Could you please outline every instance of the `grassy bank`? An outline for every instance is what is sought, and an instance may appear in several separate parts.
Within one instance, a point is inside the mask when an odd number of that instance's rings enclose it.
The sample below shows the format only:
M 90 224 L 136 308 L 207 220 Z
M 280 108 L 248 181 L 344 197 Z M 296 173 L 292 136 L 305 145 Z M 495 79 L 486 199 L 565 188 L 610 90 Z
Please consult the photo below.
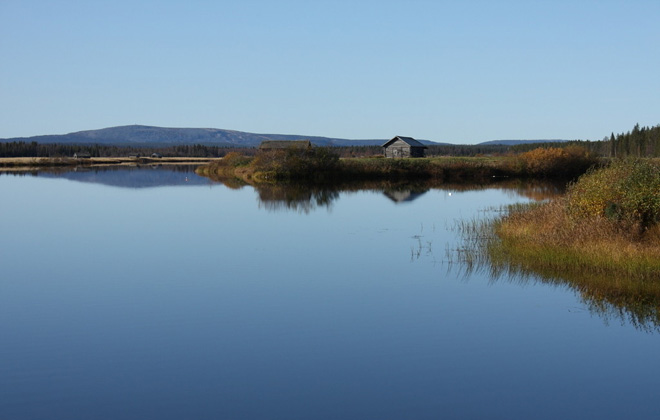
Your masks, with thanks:
M 494 274 L 521 275 L 534 274 L 546 281 L 569 285 L 579 292 L 585 300 L 596 308 L 624 311 L 639 325 L 660 325 L 660 165 L 647 161 L 614 161 L 610 166 L 589 172 L 569 187 L 566 194 L 560 198 L 540 205 L 518 206 L 509 209 L 506 215 L 491 222 L 464 229 L 474 239 L 463 250 L 462 259 L 476 265 L 487 266 Z
M 480 157 L 442 157 L 407 159 L 388 159 L 381 157 L 341 159 L 332 149 L 314 148 L 307 150 L 285 150 L 262 152 L 253 157 L 230 153 L 222 159 L 199 168 L 198 173 L 203 176 L 221 178 L 234 177 L 250 183 L 291 181 L 336 182 L 348 180 L 411 180 L 430 179 L 453 182 L 462 181 L 480 181 L 495 177 L 515 177 L 548 178 L 568 180 L 583 173 L 598 161 L 584 150 L 577 148 L 556 149 L 552 148 L 540 149 L 514 156 Z
M 618 161 L 605 168 L 589 172 L 569 187 L 565 196 L 555 201 L 522 211 L 514 211 L 496 224 L 496 233 L 502 241 L 504 249 L 514 250 L 513 255 L 524 255 L 524 259 L 548 268 L 624 276 L 647 280 L 660 280 L 660 170 L 660 166 L 650 161 Z

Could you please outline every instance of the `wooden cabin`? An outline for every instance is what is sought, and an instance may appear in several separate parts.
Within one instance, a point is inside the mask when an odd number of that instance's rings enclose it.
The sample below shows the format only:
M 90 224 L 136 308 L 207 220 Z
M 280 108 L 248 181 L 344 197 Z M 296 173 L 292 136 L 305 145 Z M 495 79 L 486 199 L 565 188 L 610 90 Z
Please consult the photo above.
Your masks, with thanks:
M 268 140 L 262 142 L 259 147 L 259 150 L 265 151 L 268 150 L 284 150 L 291 149 L 302 150 L 306 150 L 312 148 L 312 144 L 309 140 L 293 141 Z
M 91 158 L 91 157 L 90 153 L 86 152 L 76 152 L 78 153 L 74 153 L 73 158 L 76 159 L 87 159 Z
M 397 136 L 382 145 L 385 157 L 390 158 L 408 158 L 425 157 L 425 152 L 426 146 L 411 137 Z

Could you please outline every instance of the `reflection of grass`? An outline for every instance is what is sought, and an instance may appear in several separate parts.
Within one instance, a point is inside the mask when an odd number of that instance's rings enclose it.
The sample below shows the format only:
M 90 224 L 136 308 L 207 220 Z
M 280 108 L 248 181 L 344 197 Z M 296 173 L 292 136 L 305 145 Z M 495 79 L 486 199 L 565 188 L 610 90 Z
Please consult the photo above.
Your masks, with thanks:
M 569 286 L 578 292 L 591 309 L 601 314 L 628 318 L 636 325 L 643 328 L 660 328 L 660 235 L 660 231 L 656 226 L 642 237 L 627 233 L 610 220 L 599 218 L 576 222 L 567 217 L 565 202 L 560 199 L 549 203 L 511 208 L 505 216 L 494 220 L 463 223 L 458 227 L 464 238 L 463 245 L 454 251 L 453 260 L 458 259 L 467 270 L 487 269 L 494 278 L 512 277 L 521 280 L 539 278 L 545 282 Z

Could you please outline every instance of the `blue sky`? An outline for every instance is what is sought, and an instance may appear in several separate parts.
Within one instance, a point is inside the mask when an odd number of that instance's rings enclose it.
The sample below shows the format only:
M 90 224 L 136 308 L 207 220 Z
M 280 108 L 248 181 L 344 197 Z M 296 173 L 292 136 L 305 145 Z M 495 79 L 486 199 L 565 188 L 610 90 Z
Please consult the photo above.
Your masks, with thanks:
M 660 125 L 660 1 L 654 0 L 406 1 L 312 0 L 168 1 L 0 0 L 0 138 L 53 134 L 131 124 L 177 127 L 213 127 L 260 133 L 300 134 L 359 139 L 404 135 L 441 142 L 474 143 L 495 139 L 600 139 L 612 132 L 630 131 L 634 124 Z

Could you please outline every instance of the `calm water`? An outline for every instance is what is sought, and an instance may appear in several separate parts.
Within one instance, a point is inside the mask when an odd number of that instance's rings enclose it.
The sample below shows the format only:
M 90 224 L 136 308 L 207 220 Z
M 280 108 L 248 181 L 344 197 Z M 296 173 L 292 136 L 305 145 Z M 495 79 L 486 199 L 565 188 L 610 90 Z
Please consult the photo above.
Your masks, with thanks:
M 160 169 L 89 171 L 56 175 L 0 175 L 0 267 L 0 419 L 587 419 L 660 419 L 660 334 L 639 329 L 624 320 L 593 314 L 572 289 L 530 281 L 493 280 L 481 272 L 465 277 L 457 267 L 448 267 L 446 251 L 457 244 L 454 221 L 484 217 L 493 206 L 526 201 L 543 193 L 537 190 L 495 188 L 470 190 L 461 187 L 325 192 L 256 191 L 250 187 L 230 188 L 196 177 L 193 173 Z

